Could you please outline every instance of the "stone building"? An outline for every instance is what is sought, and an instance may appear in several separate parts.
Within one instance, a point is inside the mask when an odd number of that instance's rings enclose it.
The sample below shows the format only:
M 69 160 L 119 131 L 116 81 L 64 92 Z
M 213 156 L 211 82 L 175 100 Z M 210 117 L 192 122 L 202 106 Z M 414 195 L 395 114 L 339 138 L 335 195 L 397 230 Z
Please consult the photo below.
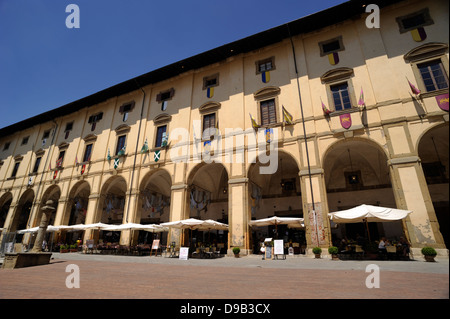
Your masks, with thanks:
M 244 252 L 251 252 L 260 238 L 273 235 L 273 228 L 251 228 L 248 221 L 276 215 L 304 217 L 306 228 L 298 230 L 281 227 L 278 235 L 309 250 L 316 245 L 326 248 L 341 237 L 352 237 L 364 231 L 363 225 L 332 225 L 327 213 L 365 204 L 413 210 L 405 221 L 369 225 L 372 236 L 396 239 L 406 235 L 416 253 L 423 246 L 434 246 L 441 255 L 447 255 L 449 193 L 448 128 L 448 1 L 376 1 L 377 6 L 351 1 L 169 65 L 0 130 L 0 225 L 6 233 L 39 225 L 41 207 L 50 199 L 58 203 L 50 224 L 67 225 L 82 223 L 158 223 L 190 218 L 212 219 L 228 223 L 229 231 L 213 233 L 214 240 L 225 243 L 227 249 L 237 246 Z M 135 231 L 121 231 L 120 243 L 137 243 L 142 235 Z M 188 233 L 174 231 L 163 235 L 166 241 L 185 241 Z M 88 229 L 83 238 L 103 239 L 104 234 Z M 32 238 L 26 235 L 22 240 L 28 243 Z

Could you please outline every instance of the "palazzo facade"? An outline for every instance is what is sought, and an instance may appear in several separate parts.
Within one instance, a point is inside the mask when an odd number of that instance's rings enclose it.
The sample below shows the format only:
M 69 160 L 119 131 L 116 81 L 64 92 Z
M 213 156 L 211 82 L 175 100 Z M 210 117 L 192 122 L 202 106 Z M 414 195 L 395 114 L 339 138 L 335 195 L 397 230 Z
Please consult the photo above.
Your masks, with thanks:
M 249 220 L 277 216 L 304 217 L 303 241 L 307 252 L 314 246 L 329 247 L 338 238 L 355 235 L 358 226 L 337 226 L 329 221 L 327 213 L 366 204 L 414 211 L 404 221 L 371 225 L 372 236 L 407 237 L 417 254 L 423 246 L 433 246 L 441 256 L 448 256 L 449 225 L 448 60 L 448 1 L 409 1 L 378 1 L 379 27 L 372 26 L 376 19 L 361 1 L 348 2 L 158 69 L 53 110 L 0 129 L 0 226 L 4 233 L 38 226 L 46 200 L 53 199 L 56 210 L 49 224 L 68 225 L 83 223 L 159 223 L 189 218 L 213 219 L 229 224 L 229 231 L 223 233 L 228 251 L 237 246 L 244 253 L 250 253 L 261 236 L 271 236 L 271 230 L 250 228 Z M 138 242 L 137 232 L 121 231 L 120 243 Z M 188 233 L 172 230 L 166 241 L 184 242 Z M 87 230 L 83 238 L 99 239 L 99 231 Z M 33 240 L 27 234 L 22 242 Z

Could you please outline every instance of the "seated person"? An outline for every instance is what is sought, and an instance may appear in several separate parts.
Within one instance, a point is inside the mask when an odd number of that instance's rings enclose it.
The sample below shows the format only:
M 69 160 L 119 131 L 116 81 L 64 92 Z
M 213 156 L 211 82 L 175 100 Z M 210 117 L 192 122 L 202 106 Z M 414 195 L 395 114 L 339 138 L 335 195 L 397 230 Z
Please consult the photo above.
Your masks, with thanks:
M 378 246 L 379 252 L 384 253 L 386 253 L 386 238 L 384 237 L 382 237 L 380 241 Z

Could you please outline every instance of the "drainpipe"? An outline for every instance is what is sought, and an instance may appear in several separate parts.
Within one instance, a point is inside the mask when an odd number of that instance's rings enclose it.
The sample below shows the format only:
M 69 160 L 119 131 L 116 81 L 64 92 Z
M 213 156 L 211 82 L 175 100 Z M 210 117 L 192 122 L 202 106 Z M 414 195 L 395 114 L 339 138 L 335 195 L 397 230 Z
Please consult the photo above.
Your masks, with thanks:
M 300 87 L 299 82 L 299 75 L 298 71 L 296 58 L 296 54 L 292 37 L 290 31 L 289 25 L 286 23 L 291 44 L 293 55 L 295 69 L 299 99 L 302 121 L 304 137 L 305 146 L 307 162 L 309 182 L 310 186 L 311 197 L 312 203 L 312 207 L 314 215 L 314 219 L 316 227 L 317 243 L 319 247 L 319 238 L 317 220 L 317 215 L 316 215 L 314 198 L 313 189 L 311 175 L 311 170 L 309 158 L 309 154 L 307 141 L 305 124 L 302 103 Z
M 138 145 L 140 137 L 141 127 L 144 108 L 145 99 L 146 95 L 144 90 L 142 88 L 138 83 L 136 79 L 135 80 L 136 84 L 138 87 L 143 93 L 143 98 L 141 108 L 140 119 L 139 123 L 137 139 L 136 144 L 135 153 L 132 171 L 130 184 L 129 197 L 127 208 L 126 217 L 126 223 L 129 223 L 128 219 L 130 207 L 130 202 L 133 184 L 135 171 L 136 164 L 138 152 Z

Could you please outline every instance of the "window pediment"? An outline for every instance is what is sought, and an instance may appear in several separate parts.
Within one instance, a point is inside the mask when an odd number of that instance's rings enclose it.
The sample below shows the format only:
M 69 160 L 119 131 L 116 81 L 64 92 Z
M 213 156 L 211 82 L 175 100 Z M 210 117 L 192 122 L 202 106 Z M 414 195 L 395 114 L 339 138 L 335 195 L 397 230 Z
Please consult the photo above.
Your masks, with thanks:
M 205 113 L 215 111 L 221 108 L 221 103 L 211 101 L 213 102 L 207 102 L 200 106 L 199 108 L 199 112 L 201 113 Z
M 35 151 L 36 156 L 43 156 L 45 152 L 42 148 L 39 149 Z
M 65 142 L 63 142 L 59 145 L 58 146 L 59 150 L 64 150 L 68 148 L 69 146 L 69 144 Z
M 435 42 L 433 43 L 428 43 L 415 48 L 411 50 L 407 53 L 404 56 L 404 60 L 407 62 L 412 62 L 425 59 L 428 58 L 438 56 L 445 54 L 448 50 L 448 45 L 444 43 L 439 43 Z
M 122 134 L 130 131 L 131 127 L 130 126 L 125 124 L 122 124 L 117 127 L 116 126 L 115 132 L 118 134 Z
M 259 100 L 268 98 L 273 97 L 279 95 L 281 90 L 279 87 L 270 86 L 261 89 L 257 91 L 253 94 L 255 99 L 255 100 Z
M 92 134 L 88 134 L 88 135 L 84 137 L 84 141 L 87 142 L 91 142 L 96 141 L 97 137 L 96 135 Z
M 157 116 L 153 119 L 154 124 L 157 125 L 163 124 L 171 121 L 172 116 L 169 115 L 165 113 L 164 113 Z
M 328 83 L 333 82 L 339 80 L 347 79 L 354 75 L 354 73 L 353 69 L 349 68 L 342 67 L 325 72 L 320 78 L 322 83 Z

